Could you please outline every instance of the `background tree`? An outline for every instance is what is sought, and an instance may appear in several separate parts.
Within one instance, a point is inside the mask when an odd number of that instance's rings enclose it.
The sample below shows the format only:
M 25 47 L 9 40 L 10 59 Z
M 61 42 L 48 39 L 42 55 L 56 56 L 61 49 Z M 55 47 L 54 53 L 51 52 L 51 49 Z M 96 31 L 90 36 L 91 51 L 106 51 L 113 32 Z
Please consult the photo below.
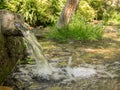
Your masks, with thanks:
M 75 12 L 76 11 L 79 4 L 79 1 L 81 0 L 67 0 L 67 1 L 64 8 L 63 9 L 63 10 L 57 23 L 57 28 L 61 28 L 68 24 L 72 16 Z

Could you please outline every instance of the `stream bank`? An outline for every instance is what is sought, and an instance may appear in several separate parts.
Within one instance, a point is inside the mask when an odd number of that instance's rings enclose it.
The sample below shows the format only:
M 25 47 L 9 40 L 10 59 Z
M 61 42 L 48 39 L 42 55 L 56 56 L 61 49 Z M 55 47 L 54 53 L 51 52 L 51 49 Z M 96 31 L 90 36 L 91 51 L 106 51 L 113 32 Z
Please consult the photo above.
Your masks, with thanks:
M 59 43 L 43 38 L 44 39 L 39 39 L 40 44 L 43 46 L 43 52 L 45 56 L 48 60 L 48 62 L 56 67 L 63 68 L 67 66 L 69 58 L 72 57 L 72 60 L 71 67 L 77 67 L 92 68 L 96 70 L 97 70 L 97 75 L 95 75 L 89 78 L 79 78 L 76 80 L 70 80 L 52 81 L 41 79 L 37 77 L 31 78 L 33 75 L 33 74 L 29 72 L 31 67 L 34 65 L 34 60 L 30 61 L 29 62 L 17 65 L 16 69 L 15 70 L 10 76 L 11 78 L 9 79 L 13 81 L 13 82 L 11 86 L 14 86 L 15 90 L 120 90 L 120 54 L 119 56 L 120 50 L 120 39 L 119 28 L 115 29 L 114 27 L 113 29 L 106 27 L 104 37 L 102 40 L 94 42 L 74 42 L 72 41 L 68 43 Z

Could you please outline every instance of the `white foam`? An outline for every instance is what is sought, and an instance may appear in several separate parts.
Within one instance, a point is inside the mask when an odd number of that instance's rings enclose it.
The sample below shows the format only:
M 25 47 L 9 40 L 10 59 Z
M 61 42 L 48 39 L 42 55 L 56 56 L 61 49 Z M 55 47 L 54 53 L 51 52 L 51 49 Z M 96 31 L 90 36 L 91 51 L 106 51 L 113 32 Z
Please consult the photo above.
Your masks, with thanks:
M 90 68 L 86 68 L 80 67 L 78 68 L 73 68 L 72 73 L 74 76 L 74 77 L 87 78 L 88 78 L 97 74 L 96 70 Z

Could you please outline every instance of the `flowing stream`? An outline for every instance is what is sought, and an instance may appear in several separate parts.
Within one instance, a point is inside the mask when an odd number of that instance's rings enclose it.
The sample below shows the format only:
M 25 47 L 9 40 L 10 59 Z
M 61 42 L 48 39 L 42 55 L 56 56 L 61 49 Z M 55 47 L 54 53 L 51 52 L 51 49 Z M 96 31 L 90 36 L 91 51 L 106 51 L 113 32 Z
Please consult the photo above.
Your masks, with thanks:
M 116 88 L 115 84 L 118 84 L 120 84 L 116 82 L 117 80 L 112 79 L 119 76 L 115 76 L 114 73 L 110 73 L 106 71 L 105 66 L 98 65 L 94 66 L 92 65 L 84 64 L 85 67 L 71 67 L 72 59 L 72 57 L 69 57 L 68 64 L 66 67 L 62 68 L 57 67 L 52 64 L 45 58 L 42 48 L 40 44 L 37 40 L 34 34 L 25 28 L 24 25 L 21 24 L 17 22 L 15 22 L 15 25 L 17 29 L 21 31 L 24 37 L 23 37 L 26 48 L 30 55 L 29 55 L 35 62 L 35 64 L 29 65 L 18 65 L 19 69 L 19 72 L 17 72 L 13 73 L 12 77 L 17 80 L 21 83 L 22 81 L 22 84 L 15 83 L 15 86 L 18 85 L 16 90 L 115 90 L 119 90 L 119 89 L 118 85 L 117 86 L 118 89 L 113 89 L 111 88 Z M 56 81 L 61 81 L 57 83 L 66 83 L 65 86 L 62 87 L 58 85 L 58 87 L 54 86 L 52 86 L 59 89 L 49 89 L 48 89 L 47 88 L 51 88 L 53 87 L 49 86 L 50 84 L 48 81 L 52 82 L 51 81 L 55 82 L 56 84 Z M 66 86 L 67 83 L 72 81 L 77 81 L 77 83 L 75 84 L 71 84 L 70 86 Z M 113 65 L 118 68 L 119 71 L 118 65 L 119 67 L 119 63 L 114 63 Z M 48 82 L 44 83 L 44 81 L 46 81 Z M 68 89 L 71 87 L 73 89 Z M 95 68 L 100 67 L 97 69 Z M 109 79 L 106 78 L 110 77 L 109 78 Z M 87 88 L 90 87 L 90 89 Z M 46 89 L 42 89 L 45 88 L 46 88 Z M 58 88 L 62 88 L 60 89 Z M 105 78 L 107 79 L 104 79 Z
M 28 30 L 19 23 L 16 22 L 15 25 L 22 33 L 24 36 L 24 41 L 26 45 L 27 49 L 31 54 L 30 56 L 32 56 L 30 57 L 36 61 L 35 67 L 33 67 L 32 71 L 34 74 L 35 75 L 39 76 L 41 78 L 49 80 L 51 79 L 54 80 L 69 79 L 69 78 L 71 79 L 75 77 L 78 77 L 87 78 L 96 74 L 98 73 L 93 69 L 87 68 L 71 68 L 70 66 L 72 59 L 72 57 L 69 58 L 68 62 L 68 66 L 65 68 L 56 68 L 50 65 L 47 60 L 44 56 L 41 45 L 40 44 L 37 40 L 34 34 Z

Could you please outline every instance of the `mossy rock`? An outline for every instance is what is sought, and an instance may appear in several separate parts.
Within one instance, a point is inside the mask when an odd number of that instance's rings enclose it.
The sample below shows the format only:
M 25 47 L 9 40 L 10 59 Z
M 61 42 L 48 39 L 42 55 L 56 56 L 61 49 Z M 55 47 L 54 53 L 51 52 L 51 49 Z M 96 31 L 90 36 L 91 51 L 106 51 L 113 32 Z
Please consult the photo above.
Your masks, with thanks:
M 23 42 L 22 37 L 18 37 L 10 36 L 9 37 L 5 37 L 4 39 L 4 43 L 0 42 L 0 84 L 12 70 L 15 66 L 18 60 L 23 58 L 24 54 L 25 47 Z
M 5 75 L 3 75 L 7 72 L 5 72 L 3 67 L 7 66 L 5 65 L 5 61 L 6 63 L 9 59 L 8 58 L 8 55 L 6 51 L 8 50 L 5 48 L 5 44 L 3 35 L 0 33 L 0 84 L 4 78 Z M 4 73 L 3 74 L 3 72 L 4 72 Z
M 2 83 L 10 72 L 12 71 L 16 64 L 18 60 L 23 58 L 25 49 L 25 46 L 23 42 L 23 37 L 18 35 L 18 33 L 14 33 L 17 31 L 18 32 L 17 28 L 16 30 L 15 27 L 11 28 L 15 25 L 11 25 L 15 23 L 12 23 L 18 19 L 16 14 L 13 14 L 13 13 L 6 10 L 0 10 L 0 84 L 2 84 Z M 4 18 L 6 14 L 7 16 L 9 13 L 12 17 L 12 15 L 16 18 L 12 18 L 11 21 L 12 22 L 10 22 L 5 21 L 10 19 L 3 18 L 4 15 Z M 10 34 L 8 34 L 7 30 L 8 32 L 9 30 Z M 3 23 L 7 23 L 5 27 L 5 24 Z M 4 24 L 4 28 L 3 29 L 3 24 Z M 11 26 L 10 28 L 9 25 Z M 19 19 L 18 21 L 20 21 Z

